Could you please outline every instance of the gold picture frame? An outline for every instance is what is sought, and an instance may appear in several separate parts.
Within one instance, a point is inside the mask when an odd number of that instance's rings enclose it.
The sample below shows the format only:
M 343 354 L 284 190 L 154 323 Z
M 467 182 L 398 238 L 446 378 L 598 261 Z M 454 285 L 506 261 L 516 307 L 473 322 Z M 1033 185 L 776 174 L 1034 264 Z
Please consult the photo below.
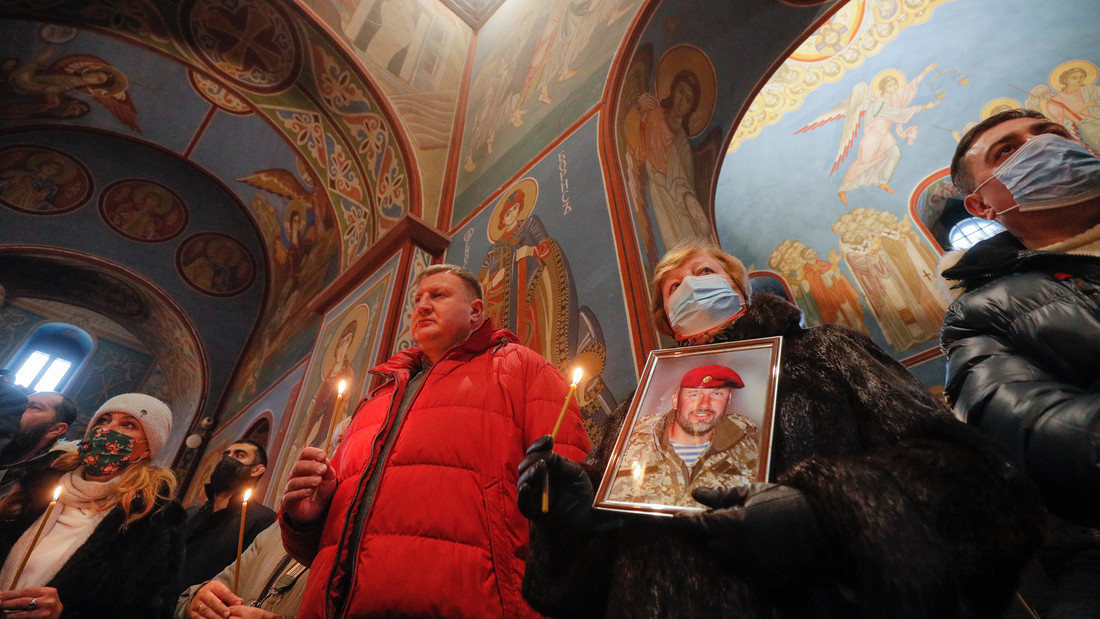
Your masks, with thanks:
M 707 508 L 690 497 L 691 488 L 706 486 L 733 486 L 768 480 L 782 345 L 781 336 L 656 351 L 650 353 L 637 390 L 595 497 L 595 509 L 669 516 L 686 511 L 701 511 Z

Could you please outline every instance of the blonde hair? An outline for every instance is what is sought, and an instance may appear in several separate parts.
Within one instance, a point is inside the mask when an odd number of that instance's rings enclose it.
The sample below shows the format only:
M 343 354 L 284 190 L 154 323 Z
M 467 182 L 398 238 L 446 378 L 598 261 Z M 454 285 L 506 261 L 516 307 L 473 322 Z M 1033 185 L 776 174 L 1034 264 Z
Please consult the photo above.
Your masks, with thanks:
M 112 509 L 116 506 L 121 506 L 126 517 L 123 524 L 123 528 L 143 518 L 152 512 L 158 499 L 170 500 L 174 495 L 177 484 L 175 476 L 170 470 L 150 465 L 147 459 L 133 464 L 122 471 L 115 493 L 107 499 L 103 507 L 104 511 Z M 74 453 L 65 453 L 53 461 L 52 468 L 65 472 L 71 471 L 80 467 L 82 463 L 78 455 Z
M 651 319 L 659 331 L 668 335 L 675 336 L 675 332 L 668 320 L 663 297 L 663 282 L 673 270 L 678 268 L 699 253 L 707 254 L 718 262 L 744 297 L 747 304 L 751 289 L 746 268 L 739 259 L 723 251 L 714 243 L 704 240 L 689 240 L 680 243 L 667 252 L 656 266 L 652 282 L 653 289 L 651 309 Z

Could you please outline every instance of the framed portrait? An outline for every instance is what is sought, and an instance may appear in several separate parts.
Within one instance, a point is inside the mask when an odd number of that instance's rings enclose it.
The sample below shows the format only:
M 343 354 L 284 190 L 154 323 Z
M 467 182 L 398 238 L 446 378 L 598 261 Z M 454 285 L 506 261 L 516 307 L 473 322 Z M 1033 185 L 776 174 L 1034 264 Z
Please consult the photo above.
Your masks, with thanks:
M 637 390 L 596 495 L 595 508 L 670 516 L 679 512 L 705 510 L 690 494 L 695 487 L 733 487 L 768 480 L 782 341 L 781 336 L 650 352 Z

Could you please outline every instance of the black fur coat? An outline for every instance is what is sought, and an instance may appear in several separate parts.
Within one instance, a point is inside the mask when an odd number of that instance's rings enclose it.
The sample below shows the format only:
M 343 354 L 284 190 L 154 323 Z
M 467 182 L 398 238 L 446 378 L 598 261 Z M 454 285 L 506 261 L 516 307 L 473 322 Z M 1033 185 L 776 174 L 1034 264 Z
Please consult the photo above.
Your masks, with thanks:
M 784 339 L 773 454 L 773 479 L 809 494 L 827 535 L 828 559 L 815 576 L 780 591 L 738 574 L 712 557 L 698 537 L 670 528 L 668 519 L 643 516 L 631 517 L 620 530 L 593 535 L 533 523 L 523 594 L 536 610 L 552 616 L 635 617 L 820 617 L 901 618 L 996 617 L 1003 611 L 1013 592 L 1020 569 L 1040 542 L 1041 510 L 1026 479 L 977 431 L 956 420 L 915 378 L 864 335 L 840 326 L 801 329 L 799 309 L 778 297 L 764 295 L 754 298 L 746 313 L 722 333 L 719 342 L 782 335 Z M 597 482 L 606 464 L 628 407 L 622 405 L 587 462 Z
M 189 583 L 180 583 L 183 563 L 183 532 L 185 512 L 178 502 L 158 501 L 154 511 L 122 530 L 125 515 L 120 506 L 113 508 L 97 526 L 90 537 L 74 553 L 47 585 L 56 589 L 63 607 L 62 618 L 85 619 L 130 619 L 171 617 L 179 594 Z M 0 548 L 0 562 L 4 562 L 11 547 Z M 23 529 L 34 523 L 32 519 L 23 523 Z

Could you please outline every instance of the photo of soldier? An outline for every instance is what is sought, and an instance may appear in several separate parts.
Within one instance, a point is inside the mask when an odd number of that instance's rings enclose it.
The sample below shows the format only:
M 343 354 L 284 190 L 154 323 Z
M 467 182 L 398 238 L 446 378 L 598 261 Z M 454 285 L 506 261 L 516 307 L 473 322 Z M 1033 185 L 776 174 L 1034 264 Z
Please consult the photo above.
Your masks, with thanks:
M 751 419 L 729 408 L 734 389 L 744 389 L 744 382 L 736 371 L 721 365 L 705 365 L 689 370 L 684 374 L 672 399 L 673 408 L 664 414 L 650 414 L 639 419 L 626 443 L 614 481 L 608 496 L 608 500 L 703 508 L 691 496 L 695 487 L 729 487 L 747 485 L 755 481 L 760 455 L 757 424 Z

